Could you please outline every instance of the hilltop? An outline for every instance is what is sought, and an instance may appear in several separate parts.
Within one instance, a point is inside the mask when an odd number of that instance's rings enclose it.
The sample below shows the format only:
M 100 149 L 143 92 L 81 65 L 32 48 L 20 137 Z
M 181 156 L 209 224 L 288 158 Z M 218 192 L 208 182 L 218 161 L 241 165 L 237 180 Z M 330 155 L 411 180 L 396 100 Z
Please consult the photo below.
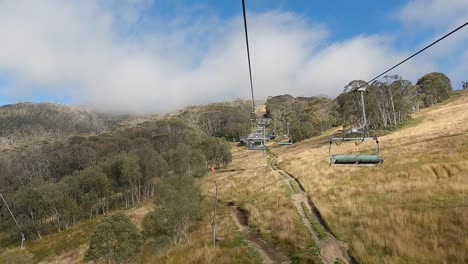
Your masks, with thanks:
M 37 103 L 24 102 L 0 106 L 0 151 L 10 149 L 21 148 L 27 148 L 49 142 L 62 142 L 70 137 L 80 135 L 80 136 L 97 135 L 104 133 L 112 133 L 135 127 L 139 124 L 146 122 L 152 122 L 161 118 L 161 116 L 154 114 L 107 113 L 105 112 L 96 112 L 82 107 L 62 104 L 48 103 Z
M 67 137 L 75 135 L 81 135 L 98 134 L 107 130 L 107 126 L 105 120 L 100 117 L 95 113 L 87 111 L 74 107 L 66 105 L 49 103 L 19 103 L 0 106 L 0 150 L 11 149 L 19 147 L 30 147 L 31 145 L 44 143 L 46 141 L 53 141 L 62 140 Z
M 43 134 L 69 134 L 92 133 L 99 133 L 106 129 L 102 120 L 96 114 L 65 105 L 48 103 L 18 103 L 14 104 L 0 106 L 0 136 L 4 137 L 13 136 L 31 136 Z

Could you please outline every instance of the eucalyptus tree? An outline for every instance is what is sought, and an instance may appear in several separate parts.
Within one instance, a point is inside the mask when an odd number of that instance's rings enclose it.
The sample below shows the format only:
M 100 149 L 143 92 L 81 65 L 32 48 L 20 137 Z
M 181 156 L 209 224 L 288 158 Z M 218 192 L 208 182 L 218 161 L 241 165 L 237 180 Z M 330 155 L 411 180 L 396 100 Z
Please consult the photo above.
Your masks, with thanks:
M 420 78 L 416 83 L 418 91 L 422 96 L 422 99 L 426 107 L 431 106 L 447 98 L 448 98 L 448 94 L 452 89 L 451 82 L 449 78 L 445 74 L 436 72 L 432 72 L 425 75 Z

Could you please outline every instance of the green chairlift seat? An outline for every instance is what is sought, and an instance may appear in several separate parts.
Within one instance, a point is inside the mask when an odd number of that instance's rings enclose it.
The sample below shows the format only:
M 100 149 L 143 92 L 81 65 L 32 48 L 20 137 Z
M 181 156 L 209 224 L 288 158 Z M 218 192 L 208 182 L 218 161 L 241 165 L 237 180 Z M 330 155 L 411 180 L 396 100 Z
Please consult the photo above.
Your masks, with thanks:
M 282 140 L 281 139 L 278 143 L 278 145 L 292 145 L 293 143 L 293 141 L 291 137 L 286 135 L 285 135 Z
M 355 166 L 374 166 L 383 162 L 383 158 L 379 155 L 331 155 L 330 161 L 332 165 L 337 166 L 341 165 L 344 166 L 354 165 Z
M 264 145 L 250 145 L 246 148 L 249 150 L 266 150 L 266 146 Z
M 378 138 L 376 132 L 372 130 L 358 129 L 352 129 L 348 130 L 340 130 L 336 131 L 330 136 L 329 143 L 329 152 L 330 166 L 375 166 L 382 163 L 384 161 L 380 153 L 379 143 Z M 335 144 L 339 145 L 345 142 L 354 142 L 358 145 L 365 141 L 375 141 L 376 147 L 374 153 L 370 154 L 332 154 L 332 145 Z

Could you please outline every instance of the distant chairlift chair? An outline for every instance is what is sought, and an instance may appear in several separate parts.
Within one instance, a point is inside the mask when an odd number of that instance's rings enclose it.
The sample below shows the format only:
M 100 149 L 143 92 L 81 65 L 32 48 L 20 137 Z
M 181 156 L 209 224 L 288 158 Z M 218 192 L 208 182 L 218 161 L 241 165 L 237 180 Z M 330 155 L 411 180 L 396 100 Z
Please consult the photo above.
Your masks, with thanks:
M 264 134 L 253 133 L 252 135 L 251 133 L 247 139 L 247 149 L 250 150 L 266 150 L 266 138 L 262 135 Z
M 364 101 L 364 92 L 366 92 L 366 88 L 360 88 L 354 91 L 360 93 L 360 102 L 362 106 L 362 114 L 363 124 L 361 127 L 348 129 L 338 130 L 332 133 L 329 139 L 329 154 L 330 166 L 375 166 L 382 163 L 384 161 L 380 153 L 379 143 L 377 133 L 373 130 L 367 129 L 367 124 Z M 345 142 L 353 142 L 357 145 L 359 145 L 365 141 L 375 141 L 376 147 L 374 151 L 370 154 L 332 154 L 332 147 L 333 144 L 339 145 Z
M 287 133 L 286 135 L 282 135 L 284 136 L 278 141 L 278 145 L 292 145 L 293 143 L 292 137 L 290 133 L 289 124 L 288 122 L 287 125 Z
M 247 149 L 250 150 L 259 150 L 266 151 L 266 142 L 267 140 L 265 132 L 265 124 L 262 125 L 264 126 L 258 126 L 255 132 L 248 135 L 246 141 Z

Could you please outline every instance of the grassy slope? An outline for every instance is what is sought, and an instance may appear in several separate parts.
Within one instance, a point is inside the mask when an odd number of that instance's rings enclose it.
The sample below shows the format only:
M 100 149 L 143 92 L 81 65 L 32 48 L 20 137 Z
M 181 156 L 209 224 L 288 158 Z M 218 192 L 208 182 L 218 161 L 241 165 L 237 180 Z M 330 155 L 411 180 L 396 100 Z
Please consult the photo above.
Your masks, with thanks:
M 201 189 L 205 191 L 206 195 L 213 196 L 214 192 L 215 181 L 217 181 L 219 186 L 219 197 L 220 203 L 224 204 L 232 202 L 249 212 L 249 226 L 258 231 L 260 236 L 281 251 L 284 255 L 303 260 L 307 259 L 314 260 L 318 259 L 314 254 L 313 243 L 306 228 L 302 223 L 298 214 L 295 210 L 288 194 L 288 189 L 279 177 L 278 173 L 271 171 L 267 166 L 268 160 L 262 157 L 261 151 L 247 151 L 244 146 L 241 148 L 233 147 L 233 163 L 229 166 L 225 172 L 218 172 L 215 177 L 207 177 L 200 179 Z
M 298 178 L 312 198 L 326 221 L 338 237 L 350 243 L 352 252 L 358 262 L 367 263 L 467 263 L 468 257 L 468 177 L 468 92 L 460 92 L 455 94 L 447 101 L 432 108 L 420 111 L 415 117 L 416 122 L 380 139 L 382 153 L 385 159 L 384 165 L 373 168 L 329 168 L 327 158 L 328 146 L 317 144 L 324 141 L 315 139 L 286 148 L 276 148 L 275 152 L 280 154 L 279 166 Z
M 191 244 L 183 243 L 176 246 L 172 246 L 159 254 L 154 251 L 150 246 L 145 245 L 142 251 L 140 262 L 145 263 L 256 263 L 262 262 L 260 257 L 255 250 L 247 245 L 240 235 L 234 222 L 232 221 L 229 208 L 221 206 L 218 208 L 217 221 L 218 234 L 223 240 L 219 242 L 216 251 L 211 246 L 211 201 L 206 200 L 203 209 L 206 217 L 195 225 L 190 235 L 191 240 Z M 49 235 L 43 236 L 43 240 L 27 241 L 26 246 L 27 250 L 34 254 L 34 262 L 45 263 L 81 263 L 95 226 L 103 216 L 100 216 L 91 220 L 81 222 L 71 229 Z M 137 207 L 121 211 L 126 213 L 140 229 L 143 216 L 151 209 L 152 205 L 151 201 L 145 201 Z M 3 250 L 4 249 L 0 249 L 0 254 Z

